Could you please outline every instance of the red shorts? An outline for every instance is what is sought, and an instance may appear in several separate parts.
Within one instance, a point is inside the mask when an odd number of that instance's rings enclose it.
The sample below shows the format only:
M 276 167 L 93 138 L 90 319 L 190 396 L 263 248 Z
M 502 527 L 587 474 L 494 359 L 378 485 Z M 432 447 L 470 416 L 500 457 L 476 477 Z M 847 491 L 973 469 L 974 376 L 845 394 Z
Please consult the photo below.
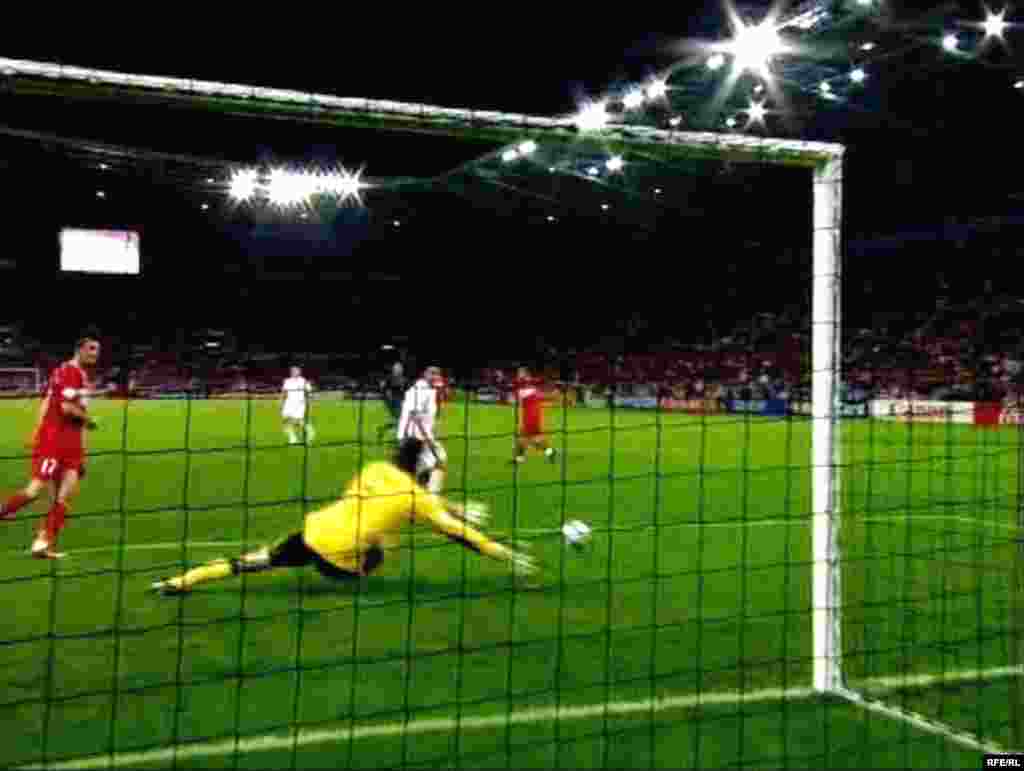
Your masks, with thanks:
M 535 437 L 543 434 L 543 422 L 540 416 L 524 416 L 520 430 L 520 435 L 526 437 Z
M 34 451 L 32 458 L 32 478 L 44 481 L 53 481 L 62 479 L 65 474 L 70 471 L 76 471 L 81 479 L 85 475 L 84 454 L 81 452 L 48 450 L 44 448 Z

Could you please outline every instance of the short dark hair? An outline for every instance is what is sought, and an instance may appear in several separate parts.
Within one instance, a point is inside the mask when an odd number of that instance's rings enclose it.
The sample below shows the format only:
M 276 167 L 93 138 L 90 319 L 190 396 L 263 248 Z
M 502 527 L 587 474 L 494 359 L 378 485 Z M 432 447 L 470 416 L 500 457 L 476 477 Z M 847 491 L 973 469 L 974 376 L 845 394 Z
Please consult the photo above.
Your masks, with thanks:
M 76 343 L 76 350 L 82 347 L 86 342 L 93 341 L 99 342 L 100 338 L 100 331 L 95 327 L 91 326 L 84 329 L 79 336 Z
M 419 458 L 424 448 L 424 444 L 423 440 L 413 437 L 408 437 L 401 440 L 397 448 L 394 458 L 394 464 L 400 469 L 410 474 L 415 474 Z

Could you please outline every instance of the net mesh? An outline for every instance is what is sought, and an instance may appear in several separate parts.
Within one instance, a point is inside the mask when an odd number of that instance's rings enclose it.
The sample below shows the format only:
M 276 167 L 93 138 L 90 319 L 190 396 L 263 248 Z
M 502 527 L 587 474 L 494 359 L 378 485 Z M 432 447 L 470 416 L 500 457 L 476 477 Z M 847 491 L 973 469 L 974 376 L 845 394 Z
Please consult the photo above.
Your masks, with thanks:
M 119 280 L 134 293 L 104 316 L 104 371 L 117 397 L 92 402 L 103 429 L 90 435 L 88 471 L 61 544 L 66 560 L 37 562 L 24 555 L 42 500 L 4 524 L 0 588 L 11 608 L 1 639 L 9 662 L 0 707 L 12 735 L 4 765 L 91 768 L 200 765 L 605 767 L 966 766 L 985 750 L 1019 747 L 1019 435 L 1011 349 L 995 351 L 1008 377 L 980 368 L 986 352 L 934 353 L 956 314 L 937 311 L 918 334 L 861 320 L 872 309 L 847 302 L 840 334 L 844 364 L 826 418 L 841 428 L 837 465 L 825 474 L 812 461 L 815 361 L 812 356 L 813 194 L 810 170 L 711 158 L 679 159 L 650 148 L 615 155 L 594 142 L 552 143 L 509 161 L 505 144 L 481 153 L 479 146 L 416 144 L 410 137 L 357 148 L 370 170 L 400 156 L 417 173 L 373 178 L 361 207 L 323 200 L 292 207 L 233 201 L 225 194 L 234 166 L 202 158 L 75 140 L 24 128 L 0 144 L 7 169 L 27 184 L 43 170 L 61 172 L 79 203 L 69 226 L 143 225 L 143 278 Z M 543 571 L 531 580 L 424 529 L 409 528 L 387 543 L 383 565 L 366 580 L 333 581 L 312 568 L 240 574 L 169 599 L 149 592 L 151 582 L 252 551 L 302 529 L 305 514 L 337 500 L 352 475 L 393 452 L 394 429 L 382 382 L 397 358 L 413 377 L 438 359 L 448 378 L 438 431 L 449 459 L 446 493 L 455 502 L 482 501 L 490 510 L 489 536 L 533 554 Z M 840 688 L 815 693 L 814 584 L 824 574 L 813 550 L 815 484 L 838 483 L 836 576 L 842 576 L 829 618 L 838 624 Z M 545 433 L 554 458 L 535 450 L 514 463 L 524 408 L 515 400 L 514 365 L 526 362 L 546 390 Z M 24 483 L 29 459 L 19 440 L 33 429 L 38 400 L 5 400 L 0 479 L 11 492 Z M 294 436 L 282 422 L 279 388 L 295 362 L 317 388 Z M 438 285 L 436 259 L 390 282 L 394 255 L 410 249 L 451 260 L 466 280 L 456 292 Z M 329 308 L 333 324 L 367 333 L 345 344 L 311 333 L 307 308 Z M 74 338 L 25 301 L 26 334 Z M 309 169 L 330 169 L 322 156 L 279 150 L 274 160 Z M 171 333 L 164 314 L 188 300 L 188 330 Z M 561 528 L 576 519 L 590 527 L 590 540 L 573 546 Z M 77 277 L 54 292 L 103 291 L 99 278 Z M 336 270 L 339 255 L 373 266 L 360 277 Z M 844 281 L 860 287 L 869 268 L 852 265 Z M 989 323 L 1003 327 L 1012 316 L 992 303 Z M 140 106 L 135 132 L 160 117 Z M 292 141 L 316 144 L 316 130 L 302 127 Z M 26 202 L 21 217 L 54 224 Z M 945 355 L 955 355 L 963 372 L 946 372 Z M 226 288 L 246 299 L 227 308 Z

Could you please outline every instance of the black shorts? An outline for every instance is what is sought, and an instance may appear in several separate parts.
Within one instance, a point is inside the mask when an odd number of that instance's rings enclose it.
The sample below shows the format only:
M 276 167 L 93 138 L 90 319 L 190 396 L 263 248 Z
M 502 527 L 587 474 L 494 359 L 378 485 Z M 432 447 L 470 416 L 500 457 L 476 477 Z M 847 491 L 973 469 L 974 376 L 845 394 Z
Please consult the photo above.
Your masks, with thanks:
M 305 542 L 302 533 L 296 532 L 275 544 L 270 550 L 270 563 L 272 567 L 302 567 L 312 564 L 325 577 L 340 580 L 347 580 L 359 577 L 359 574 L 339 568 L 311 549 Z M 375 569 L 383 560 L 383 550 L 378 546 L 373 546 L 366 554 L 364 561 L 364 571 L 368 573 Z

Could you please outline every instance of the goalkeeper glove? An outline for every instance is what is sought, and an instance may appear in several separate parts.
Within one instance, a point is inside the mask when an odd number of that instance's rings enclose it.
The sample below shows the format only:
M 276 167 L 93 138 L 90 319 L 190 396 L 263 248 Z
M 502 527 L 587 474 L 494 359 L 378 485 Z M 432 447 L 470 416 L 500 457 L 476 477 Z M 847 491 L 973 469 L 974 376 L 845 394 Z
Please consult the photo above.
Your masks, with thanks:
M 484 527 L 489 520 L 490 515 L 488 506 L 484 503 L 472 501 L 468 501 L 464 509 L 463 517 L 466 522 L 477 527 Z
M 514 572 L 517 577 L 527 577 L 536 575 L 539 571 L 536 561 L 530 556 L 521 552 L 511 552 L 510 559 Z

